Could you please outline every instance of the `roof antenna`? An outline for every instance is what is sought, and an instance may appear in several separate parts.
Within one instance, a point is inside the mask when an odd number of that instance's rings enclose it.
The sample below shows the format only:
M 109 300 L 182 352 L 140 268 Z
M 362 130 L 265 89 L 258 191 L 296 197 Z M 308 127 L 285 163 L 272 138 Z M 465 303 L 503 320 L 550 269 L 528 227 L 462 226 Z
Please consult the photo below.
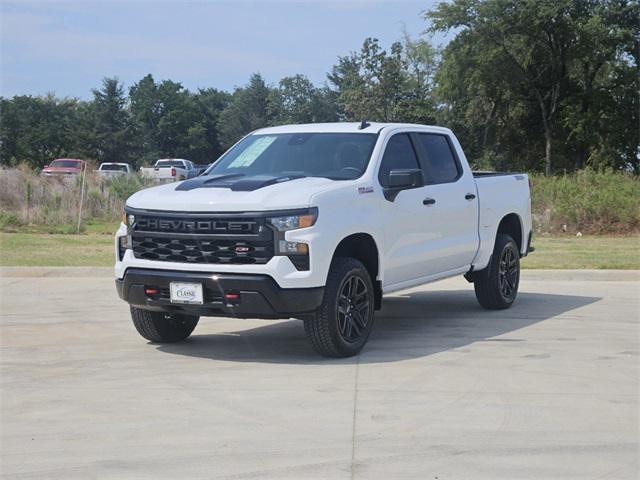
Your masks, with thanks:
M 369 124 L 366 119 L 363 119 L 359 127 L 357 128 L 360 130 L 365 129 L 370 126 L 370 122 Z

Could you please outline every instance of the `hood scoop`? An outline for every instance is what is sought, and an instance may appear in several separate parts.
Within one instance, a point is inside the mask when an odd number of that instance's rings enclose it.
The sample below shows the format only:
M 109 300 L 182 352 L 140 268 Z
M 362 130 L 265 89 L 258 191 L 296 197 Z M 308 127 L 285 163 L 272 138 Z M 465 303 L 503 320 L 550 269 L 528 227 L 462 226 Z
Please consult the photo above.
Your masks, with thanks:
M 225 174 L 221 175 L 214 175 L 199 177 L 187 180 L 179 184 L 175 189 L 177 191 L 188 191 L 201 188 L 228 188 L 233 191 L 253 191 L 268 186 L 300 178 L 304 178 L 304 175 L 277 176 L 259 175 L 247 177 L 241 174 Z
M 177 191 L 187 191 L 199 188 L 216 187 L 222 187 L 226 186 L 226 182 L 232 179 L 242 177 L 242 174 L 223 174 L 221 175 L 217 175 L 201 176 L 181 182 L 175 189 Z

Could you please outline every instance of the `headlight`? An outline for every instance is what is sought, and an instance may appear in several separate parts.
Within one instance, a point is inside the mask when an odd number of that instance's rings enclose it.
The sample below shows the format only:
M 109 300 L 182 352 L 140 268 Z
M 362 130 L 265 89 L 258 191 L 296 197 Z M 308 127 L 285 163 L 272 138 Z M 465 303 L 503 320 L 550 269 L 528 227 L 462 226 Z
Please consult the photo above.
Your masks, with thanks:
M 310 227 L 314 225 L 317 219 L 318 213 L 317 209 L 314 208 L 303 214 L 282 216 L 270 218 L 269 221 L 278 231 L 283 232 Z
M 135 221 L 135 216 L 127 213 L 126 211 L 123 211 L 121 215 L 121 222 L 124 224 L 128 227 L 134 226 L 133 225 Z

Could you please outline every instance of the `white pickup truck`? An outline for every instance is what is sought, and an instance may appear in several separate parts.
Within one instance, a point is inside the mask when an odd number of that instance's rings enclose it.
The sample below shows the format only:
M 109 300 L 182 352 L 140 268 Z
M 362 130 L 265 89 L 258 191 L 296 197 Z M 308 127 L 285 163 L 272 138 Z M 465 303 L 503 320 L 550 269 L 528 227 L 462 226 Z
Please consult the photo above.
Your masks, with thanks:
M 531 240 L 530 191 L 526 173 L 473 173 L 455 136 L 446 128 L 407 124 L 370 123 L 365 122 L 282 126 L 258 130 L 240 140 L 203 175 L 193 179 L 140 191 L 128 199 L 115 243 L 116 287 L 121 298 L 130 304 L 133 323 L 143 337 L 154 342 L 175 342 L 189 337 L 202 315 L 247 318 L 300 318 L 313 348 L 322 355 L 338 357 L 356 355 L 366 342 L 384 294 L 461 274 L 473 283 L 479 304 L 488 309 L 508 309 L 517 297 L 521 257 L 529 253 Z
M 97 169 L 97 173 L 104 178 L 111 178 L 124 175 L 130 175 L 132 171 L 130 164 L 124 163 L 105 162 L 100 164 L 99 168 Z
M 158 159 L 155 163 L 153 167 L 140 167 L 140 174 L 144 177 L 150 178 L 155 181 L 160 182 L 174 182 L 188 179 L 197 176 L 199 171 L 191 161 L 183 159 Z

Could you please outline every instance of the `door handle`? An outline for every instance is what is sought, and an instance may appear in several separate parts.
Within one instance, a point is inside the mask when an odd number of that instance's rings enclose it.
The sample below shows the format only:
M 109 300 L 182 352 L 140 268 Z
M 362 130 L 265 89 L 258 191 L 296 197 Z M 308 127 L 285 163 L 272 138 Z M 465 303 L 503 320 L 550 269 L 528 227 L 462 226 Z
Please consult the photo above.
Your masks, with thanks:
M 422 203 L 424 204 L 422 205 L 432 205 L 436 203 L 436 200 L 432 198 L 425 198 Z
M 476 195 L 471 193 L 469 193 L 465 195 L 465 199 L 468 200 L 472 200 L 476 198 Z

